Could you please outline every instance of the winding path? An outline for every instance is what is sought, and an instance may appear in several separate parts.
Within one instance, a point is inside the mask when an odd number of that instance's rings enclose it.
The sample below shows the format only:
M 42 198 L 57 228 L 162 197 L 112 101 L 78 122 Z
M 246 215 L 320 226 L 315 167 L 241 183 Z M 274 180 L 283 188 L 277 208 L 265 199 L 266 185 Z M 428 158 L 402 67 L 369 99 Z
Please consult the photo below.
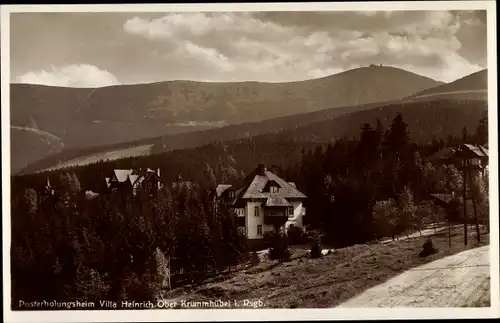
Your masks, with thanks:
M 61 145 L 64 146 L 64 144 L 63 140 L 59 137 L 51 133 L 41 130 L 33 128 L 27 127 L 17 126 L 11 125 L 10 128 L 13 129 L 23 131 L 31 132 L 39 135 L 43 137 L 44 136 L 57 141 L 60 142 Z
M 490 282 L 489 245 L 464 251 L 409 270 L 352 298 L 338 307 L 346 307 L 369 308 L 378 307 L 470 307 L 489 306 L 490 296 Z

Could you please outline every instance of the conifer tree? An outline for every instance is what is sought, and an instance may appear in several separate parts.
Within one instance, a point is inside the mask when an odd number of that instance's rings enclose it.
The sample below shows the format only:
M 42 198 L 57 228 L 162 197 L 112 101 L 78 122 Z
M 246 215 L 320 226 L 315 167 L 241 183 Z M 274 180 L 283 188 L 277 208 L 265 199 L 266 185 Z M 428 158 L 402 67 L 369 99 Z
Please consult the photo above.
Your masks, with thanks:
M 486 145 L 488 142 L 488 116 L 487 111 L 485 111 L 478 124 L 474 134 L 474 140 L 475 144 L 480 145 Z

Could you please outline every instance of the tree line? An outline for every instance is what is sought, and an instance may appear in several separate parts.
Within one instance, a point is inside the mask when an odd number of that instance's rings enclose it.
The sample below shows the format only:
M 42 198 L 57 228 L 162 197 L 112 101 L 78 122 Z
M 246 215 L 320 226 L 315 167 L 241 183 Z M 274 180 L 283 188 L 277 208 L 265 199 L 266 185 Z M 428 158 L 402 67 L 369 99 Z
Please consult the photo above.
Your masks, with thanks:
M 214 207 L 212 196 L 207 191 L 195 186 L 184 186 L 173 188 L 163 187 L 157 194 L 151 195 L 140 189 L 136 196 L 119 194 L 100 195 L 89 198 L 81 188 L 78 178 L 73 173 L 62 173 L 54 183 L 55 193 L 26 188 L 23 195 L 14 197 L 12 205 L 12 240 L 11 257 L 12 303 L 15 308 L 19 300 L 27 301 L 44 299 L 93 301 L 104 300 L 154 300 L 169 288 L 189 284 L 198 284 L 206 278 L 233 269 L 248 259 L 245 239 L 237 231 L 235 214 L 222 204 Z
M 415 230 L 421 230 L 426 224 L 447 220 L 455 222 L 463 220 L 461 194 L 463 183 L 462 175 L 454 165 L 437 165 L 431 161 L 429 157 L 443 147 L 467 143 L 486 145 L 488 139 L 486 114 L 482 117 L 474 132 L 470 135 L 465 127 L 461 137 L 449 137 L 447 142 L 435 140 L 427 144 L 413 144 L 407 125 L 400 114 L 393 119 L 388 129 L 384 129 L 380 120 L 373 125 L 366 123 L 361 126 L 359 139 L 342 138 L 324 148 L 318 145 L 315 149 L 303 150 L 301 161 L 286 171 L 286 177 L 296 179 L 299 187 L 308 197 L 306 204 L 308 212 L 306 219 L 310 227 L 324 231 L 325 241 L 337 247 L 342 247 L 390 236 L 394 237 Z M 480 216 L 484 219 L 488 217 L 488 187 L 487 178 L 475 183 L 473 189 L 478 199 Z M 452 195 L 453 199 L 443 210 L 430 197 L 430 193 L 440 193 Z

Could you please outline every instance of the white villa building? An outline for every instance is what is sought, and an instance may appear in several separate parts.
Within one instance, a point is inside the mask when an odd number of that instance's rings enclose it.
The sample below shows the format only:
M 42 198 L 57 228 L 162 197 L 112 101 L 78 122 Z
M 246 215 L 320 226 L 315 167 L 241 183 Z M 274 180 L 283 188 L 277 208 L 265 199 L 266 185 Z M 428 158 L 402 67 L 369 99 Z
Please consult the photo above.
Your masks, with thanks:
M 303 228 L 303 218 L 306 213 L 303 203 L 306 198 L 306 196 L 296 188 L 295 184 L 284 180 L 265 168 L 261 163 L 253 172 L 233 185 L 219 184 L 216 189 L 217 198 L 226 201 L 229 206 L 234 209 L 237 216 L 238 227 L 245 235 L 250 242 L 256 242 L 263 241 L 264 233 L 276 229 L 285 230 L 291 225 Z

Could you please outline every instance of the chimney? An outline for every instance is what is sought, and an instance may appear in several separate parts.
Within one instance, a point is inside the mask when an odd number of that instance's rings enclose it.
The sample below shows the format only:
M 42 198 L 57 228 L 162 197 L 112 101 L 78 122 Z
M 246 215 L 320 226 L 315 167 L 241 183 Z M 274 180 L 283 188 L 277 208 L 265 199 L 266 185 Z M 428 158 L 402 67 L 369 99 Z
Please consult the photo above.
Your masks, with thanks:
M 260 175 L 264 176 L 266 171 L 266 169 L 264 165 L 265 164 L 259 164 L 257 169 L 258 173 L 258 175 Z

